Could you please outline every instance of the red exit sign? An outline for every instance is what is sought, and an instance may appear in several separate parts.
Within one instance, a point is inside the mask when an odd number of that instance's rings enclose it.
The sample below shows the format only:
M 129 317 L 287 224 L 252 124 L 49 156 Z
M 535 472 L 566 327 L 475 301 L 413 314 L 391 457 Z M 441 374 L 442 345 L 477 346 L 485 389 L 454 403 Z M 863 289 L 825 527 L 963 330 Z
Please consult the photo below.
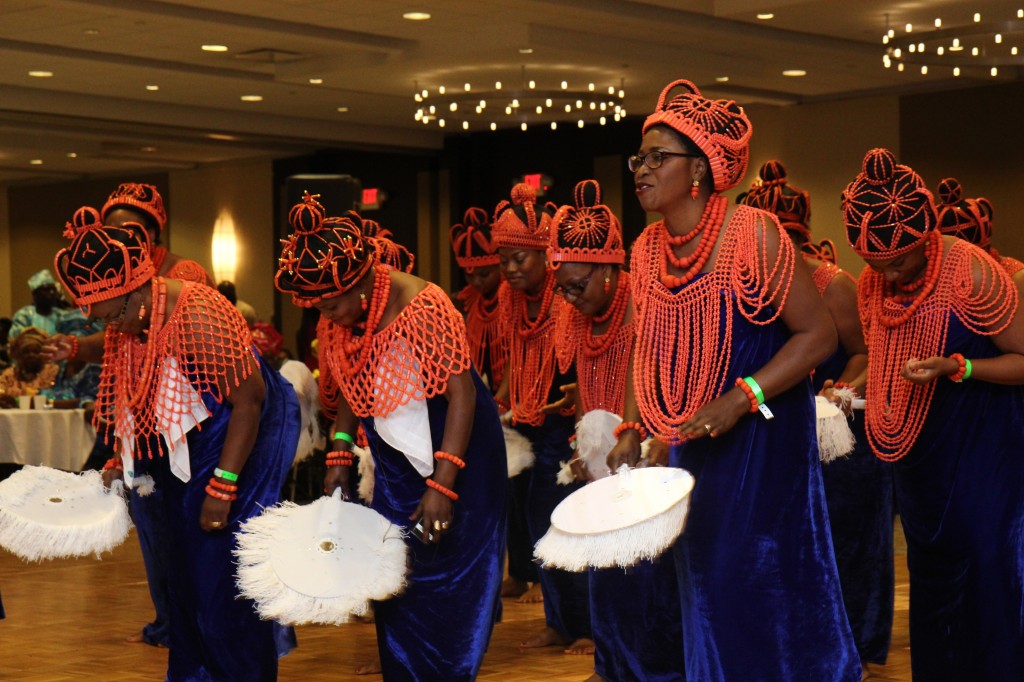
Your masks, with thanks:
M 378 209 L 387 197 L 385 192 L 379 188 L 364 188 L 361 195 L 360 208 L 362 210 Z

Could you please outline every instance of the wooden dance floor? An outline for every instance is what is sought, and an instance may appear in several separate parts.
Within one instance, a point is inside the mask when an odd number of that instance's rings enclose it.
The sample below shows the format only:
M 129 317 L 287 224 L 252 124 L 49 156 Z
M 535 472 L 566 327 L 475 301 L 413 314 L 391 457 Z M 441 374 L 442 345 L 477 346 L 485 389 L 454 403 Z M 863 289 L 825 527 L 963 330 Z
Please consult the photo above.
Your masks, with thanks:
M 137 540 L 133 531 L 129 541 L 101 561 L 90 559 L 27 564 L 0 549 L 0 589 L 8 619 L 0 621 L 0 681 L 57 682 L 91 680 L 111 682 L 165 679 L 166 651 L 141 644 L 125 643 L 125 637 L 137 631 L 152 614 Z M 543 626 L 542 605 L 520 605 L 505 599 L 505 621 L 496 626 L 479 679 L 512 682 L 543 680 L 547 682 L 582 681 L 592 673 L 592 656 L 568 656 L 555 647 L 519 653 L 517 643 Z M 298 628 L 299 647 L 281 661 L 280 680 L 304 681 L 380 680 L 380 675 L 358 676 L 350 673 L 357 664 L 371 660 L 375 649 L 374 625 L 355 623 L 338 627 L 310 626 Z M 908 588 L 902 535 L 897 528 L 895 628 L 887 666 L 871 668 L 870 680 L 909 681 Z

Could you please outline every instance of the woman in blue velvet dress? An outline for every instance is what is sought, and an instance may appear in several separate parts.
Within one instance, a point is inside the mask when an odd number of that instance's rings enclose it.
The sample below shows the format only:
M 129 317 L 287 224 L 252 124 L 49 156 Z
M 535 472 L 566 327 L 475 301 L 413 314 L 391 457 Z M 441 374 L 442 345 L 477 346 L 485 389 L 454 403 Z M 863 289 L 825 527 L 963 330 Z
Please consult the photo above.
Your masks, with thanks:
M 378 242 L 364 236 L 349 218 L 333 219 L 323 226 L 324 209 L 309 195 L 291 213 L 294 234 L 283 250 L 275 284 L 299 305 L 314 306 L 323 314 L 318 329 L 321 369 L 321 398 L 326 411 L 335 412 L 333 450 L 328 455 L 325 494 L 340 486 L 348 493 L 352 445 L 358 424 L 363 424 L 375 465 L 373 508 L 394 523 L 407 528 L 410 563 L 406 588 L 400 595 L 374 605 L 381 666 L 385 680 L 471 681 L 477 674 L 491 634 L 500 597 L 504 557 L 507 466 L 496 406 L 472 367 L 463 320 L 447 296 L 435 285 L 379 264 Z
M 850 425 L 856 440 L 855 449 L 846 456 L 824 464 L 822 469 L 830 526 L 845 606 L 862 664 L 885 664 L 892 632 L 894 601 L 894 566 L 892 484 L 891 465 L 875 457 L 867 443 L 863 412 L 852 413 Z M 818 291 L 827 306 L 838 333 L 839 347 L 815 368 L 812 378 L 815 393 L 829 398 L 850 415 L 852 403 L 832 391 L 834 387 L 850 387 L 863 396 L 868 356 L 857 306 L 856 282 L 851 275 L 827 259 L 829 252 L 811 241 L 809 195 L 788 182 L 786 169 L 780 161 L 770 159 L 759 170 L 761 184 L 753 187 L 740 198 L 741 202 L 773 213 L 800 253 Z
M 635 407 L 626 402 L 625 420 L 642 422 L 656 435 L 672 443 L 670 464 L 687 469 L 696 477 L 687 524 L 675 547 L 682 613 L 683 651 L 688 680 L 803 680 L 856 682 L 862 672 L 845 613 L 829 530 L 816 439 L 810 371 L 836 347 L 836 332 L 806 270 L 798 266 L 795 250 L 770 214 L 745 206 L 731 206 L 719 193 L 737 185 L 747 166 L 751 126 L 742 109 L 732 102 L 707 100 L 686 80 L 665 87 L 655 112 L 646 120 L 641 148 L 629 161 L 642 207 L 662 214 L 663 220 L 649 226 L 632 247 L 631 270 L 638 328 L 633 377 Z M 609 460 L 634 461 L 639 454 L 639 429 L 624 430 Z M 669 93 L 679 85 L 681 93 L 670 100 Z
M 530 441 L 535 457 L 534 464 L 525 473 L 530 477 L 525 501 L 527 526 L 534 545 L 549 529 L 551 513 L 562 500 L 583 485 L 579 482 L 564 487 L 556 482 L 561 463 L 572 458 L 569 438 L 574 434 L 574 400 L 571 387 L 575 384 L 575 372 L 570 359 L 556 357 L 556 350 L 563 333 L 565 300 L 554 295 L 554 274 L 547 264 L 550 212 L 536 205 L 535 190 L 524 183 L 513 187 L 510 201 L 502 201 L 496 209 L 491 237 L 498 248 L 503 281 L 498 297 L 510 330 L 509 359 L 503 383 L 495 395 L 497 402 L 509 404 L 513 427 Z M 538 568 L 545 610 L 545 629 L 519 644 L 524 649 L 562 645 L 568 654 L 593 654 L 587 575 L 554 568 Z
M 555 291 L 573 306 L 566 310 L 568 335 L 561 337 L 560 349 L 571 354 L 577 370 L 576 420 L 595 410 L 622 415 L 636 331 L 629 274 L 622 269 L 625 258 L 620 223 L 608 207 L 600 203 L 600 189 L 595 180 L 579 182 L 575 189 L 576 205 L 560 207 L 552 221 L 548 258 L 555 270 Z M 591 620 L 595 647 L 594 674 L 587 682 L 679 682 L 686 679 L 683 667 L 681 619 L 672 552 L 667 552 L 653 560 L 642 560 L 627 568 L 614 567 L 588 570 Z M 667 447 L 650 446 L 646 466 L 667 465 Z M 593 480 L 589 468 L 577 455 L 571 462 L 576 480 Z
M 893 463 L 896 497 L 906 540 L 910 590 L 911 663 L 914 680 L 1019 680 L 1024 672 L 1024 464 L 1019 447 L 1024 440 L 1024 320 L 1019 313 L 1018 291 L 1004 268 L 979 247 L 939 233 L 932 198 L 920 177 L 885 149 L 868 152 L 861 173 L 844 191 L 843 208 L 849 242 L 868 264 L 858 282 L 859 305 L 869 349 L 866 404 L 867 437 L 876 456 Z
M 110 421 L 122 455 L 108 462 L 108 470 L 121 470 L 129 485 L 142 470 L 152 475 L 162 494 L 162 536 L 167 544 L 170 619 L 168 680 L 276 680 L 277 672 L 276 623 L 260 620 L 251 601 L 236 598 L 233 529 L 279 499 L 280 490 L 294 454 L 299 429 L 298 406 L 290 385 L 260 360 L 241 314 L 215 291 L 199 284 L 155 277 L 147 238 L 138 225 L 102 226 L 91 209 L 76 213 L 76 225 L 67 232 L 73 243 L 57 255 L 56 265 L 65 287 L 92 317 L 106 322 L 105 350 L 96 415 Z M 146 462 L 136 470 L 135 459 Z

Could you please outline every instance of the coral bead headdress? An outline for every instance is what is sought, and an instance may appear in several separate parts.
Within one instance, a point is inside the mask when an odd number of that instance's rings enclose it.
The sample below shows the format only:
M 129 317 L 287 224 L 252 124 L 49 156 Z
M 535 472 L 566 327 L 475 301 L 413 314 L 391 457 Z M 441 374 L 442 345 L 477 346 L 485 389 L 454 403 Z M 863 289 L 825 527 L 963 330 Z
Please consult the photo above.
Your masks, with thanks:
M 101 217 L 105 220 L 108 214 L 119 207 L 126 207 L 142 211 L 152 217 L 162 233 L 167 221 L 167 216 L 162 197 L 154 185 L 135 183 L 122 183 L 110 196 L 102 208 Z
M 536 189 L 524 183 L 519 183 L 512 188 L 510 200 L 502 200 L 495 209 L 492 231 L 492 238 L 496 248 L 512 248 L 532 250 L 546 250 L 549 244 L 549 229 L 551 216 L 546 206 L 539 210 L 536 204 Z
M 492 238 L 491 227 L 486 210 L 476 207 L 471 207 L 464 212 L 463 222 L 452 225 L 449 234 L 456 260 L 460 268 L 470 273 L 476 268 L 499 264 L 500 259 L 496 251 L 497 247 Z
M 391 231 L 381 226 L 379 222 L 371 219 L 365 218 L 355 211 L 348 211 L 345 217 L 358 227 L 364 239 L 375 239 L 379 248 L 379 261 L 401 272 L 411 274 L 414 268 L 415 256 L 409 249 L 395 240 Z M 341 224 L 342 219 L 329 217 L 324 220 L 324 226 L 330 226 Z
M 703 97 L 696 85 L 687 80 L 677 80 L 666 86 L 660 96 L 654 113 L 647 117 L 643 126 L 644 134 L 655 125 L 665 125 L 692 140 L 709 160 L 715 191 L 722 192 L 736 186 L 746 172 L 749 162 L 749 146 L 753 128 L 742 107 L 730 100 L 713 100 Z M 679 86 L 686 91 L 668 100 L 670 92 Z
M 938 185 L 937 221 L 939 230 L 944 234 L 959 238 L 988 250 L 991 242 L 991 222 L 982 202 L 988 202 L 983 199 L 964 199 L 960 182 L 955 178 L 945 178 Z
M 905 165 L 897 164 L 894 155 L 889 150 L 877 148 L 869 151 L 863 161 L 861 174 L 843 190 L 842 205 L 849 244 L 863 258 L 890 259 L 909 252 L 924 242 L 931 230 L 935 228 L 937 221 L 932 195 L 918 174 Z
M 82 207 L 76 211 L 72 220 L 66 224 L 64 235 L 72 240 L 71 244 L 58 252 L 55 258 L 55 268 L 64 286 L 78 306 L 86 306 L 128 294 L 153 278 L 155 271 L 150 256 L 150 244 L 145 230 L 138 223 L 128 223 L 121 227 L 103 226 L 96 208 Z
M 566 205 L 559 208 L 551 222 L 548 258 L 555 268 L 562 262 L 576 262 L 624 264 L 625 258 L 620 222 L 606 205 L 602 204 L 599 184 L 593 180 L 586 180 L 577 184 L 574 191 L 575 206 Z
M 795 232 L 806 240 L 810 240 L 810 198 L 806 191 L 794 187 L 788 183 L 786 168 L 779 160 L 769 160 L 759 170 L 760 183 L 749 190 L 742 198 L 741 202 L 775 214 L 784 229 Z
M 306 192 L 302 202 L 290 209 L 289 220 L 294 232 L 283 243 L 274 285 L 283 293 L 290 293 L 295 304 L 302 307 L 310 307 L 322 299 L 339 295 L 347 291 L 363 278 L 379 260 L 378 245 L 374 240 L 364 238 L 357 225 L 348 218 L 333 218 L 330 225 L 325 224 L 325 209 L 317 200 L 320 195 L 310 195 Z

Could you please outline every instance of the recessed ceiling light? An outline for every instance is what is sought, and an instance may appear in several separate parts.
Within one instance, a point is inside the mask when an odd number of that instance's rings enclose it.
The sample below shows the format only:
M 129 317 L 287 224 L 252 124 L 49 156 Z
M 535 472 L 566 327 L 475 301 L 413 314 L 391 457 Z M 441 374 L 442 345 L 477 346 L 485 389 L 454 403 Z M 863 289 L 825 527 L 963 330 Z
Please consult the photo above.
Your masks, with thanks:
M 211 133 L 206 136 L 210 139 L 217 140 L 229 141 L 233 141 L 237 139 L 235 136 L 226 134 L 215 133 Z
M 341 107 L 337 107 L 337 112 L 342 113 L 346 113 L 350 110 L 349 109 L 348 107 L 343 106 Z
M 41 70 L 32 70 L 28 72 L 28 76 L 39 78 L 48 78 L 53 76 L 53 72 L 49 71 Z
M 66 155 L 67 157 L 72 159 L 77 158 L 77 153 L 75 152 L 68 152 Z
M 769 12 L 765 12 L 763 13 L 759 13 L 756 15 L 757 19 L 762 20 L 770 20 L 774 18 L 774 14 Z
M 263 100 L 263 97 L 260 95 L 244 95 L 240 97 L 241 101 L 250 102 L 259 102 Z
M 157 148 L 153 146 L 145 146 L 140 148 L 140 151 L 147 153 L 157 152 Z
M 729 80 L 729 76 L 719 76 L 714 79 L 718 82 L 722 82 L 722 83 L 730 81 Z
M 528 48 L 521 48 L 517 51 L 521 54 L 526 55 L 531 54 L 535 51 L 534 50 L 533 48 L 526 47 Z
M 146 90 L 149 91 L 156 91 L 160 90 L 159 85 L 154 84 L 150 84 L 145 86 Z
M 783 71 L 782 75 L 789 77 L 802 77 L 807 75 L 807 71 L 800 69 L 789 69 Z
M 97 35 L 101 32 L 98 29 L 90 28 L 83 30 L 83 34 L 91 36 Z
M 309 83 L 314 85 L 318 85 L 323 83 L 323 79 L 321 78 L 309 78 Z
M 228 47 L 224 45 L 214 44 L 205 44 L 201 46 L 202 51 L 215 52 L 228 52 Z
M 412 12 L 407 12 L 403 14 L 403 18 L 408 20 L 415 21 L 420 21 L 429 20 L 432 16 L 426 12 L 414 11 Z
M 33 159 L 28 162 L 32 165 L 41 165 L 43 164 L 43 160 L 39 159 Z

